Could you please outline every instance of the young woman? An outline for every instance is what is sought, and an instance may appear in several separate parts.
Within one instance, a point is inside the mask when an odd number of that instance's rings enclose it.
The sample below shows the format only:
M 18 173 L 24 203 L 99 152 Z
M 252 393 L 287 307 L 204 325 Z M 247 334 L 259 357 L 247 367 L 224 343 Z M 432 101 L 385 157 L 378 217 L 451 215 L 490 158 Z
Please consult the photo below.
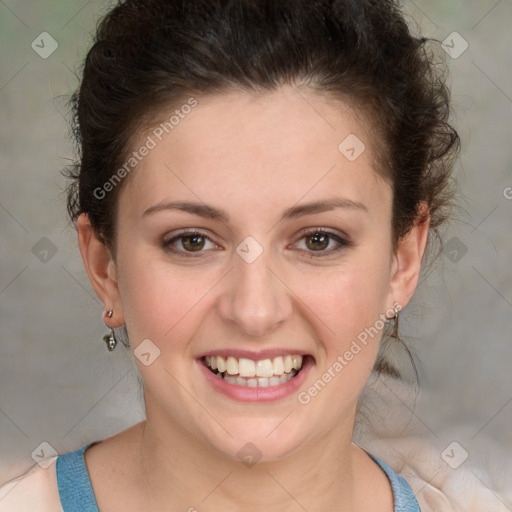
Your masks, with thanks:
M 77 226 L 80 251 L 92 285 L 104 305 L 103 320 L 112 330 L 106 341 L 111 350 L 120 340 L 129 344 L 144 383 L 146 420 L 119 434 L 60 457 L 11 484 L 0 510 L 27 510 L 35 502 L 39 511 L 272 511 L 407 512 L 440 510 L 435 492 L 415 495 L 406 479 L 352 441 L 358 401 L 368 379 L 377 373 L 399 378 L 399 372 L 384 356 L 386 343 L 395 341 L 398 316 L 414 293 L 430 237 L 447 217 L 451 198 L 450 174 L 459 136 L 448 123 L 449 93 L 426 40 L 412 36 L 395 2 L 388 0 L 128 0 L 119 2 L 102 21 L 85 63 L 82 83 L 73 100 L 80 159 L 72 172 L 68 208 Z

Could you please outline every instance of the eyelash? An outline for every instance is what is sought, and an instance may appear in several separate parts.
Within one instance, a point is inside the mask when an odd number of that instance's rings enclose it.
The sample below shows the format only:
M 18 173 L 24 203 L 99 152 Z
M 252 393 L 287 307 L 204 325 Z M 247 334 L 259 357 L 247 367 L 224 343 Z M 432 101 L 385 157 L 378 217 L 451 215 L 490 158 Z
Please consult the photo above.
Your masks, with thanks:
M 309 236 L 318 235 L 326 235 L 331 240 L 335 241 L 338 245 L 336 248 L 327 250 L 309 251 L 302 249 L 303 251 L 308 252 L 311 258 L 321 258 L 338 252 L 353 245 L 353 243 L 346 237 L 341 236 L 328 230 L 321 228 L 316 228 L 303 232 L 299 240 L 300 241 Z M 207 235 L 200 231 L 191 229 L 180 233 L 168 240 L 164 241 L 163 246 L 168 251 L 187 257 L 200 257 L 201 253 L 206 252 L 203 250 L 195 252 L 177 249 L 172 246 L 173 243 L 189 236 L 200 236 L 216 245 L 214 241 Z

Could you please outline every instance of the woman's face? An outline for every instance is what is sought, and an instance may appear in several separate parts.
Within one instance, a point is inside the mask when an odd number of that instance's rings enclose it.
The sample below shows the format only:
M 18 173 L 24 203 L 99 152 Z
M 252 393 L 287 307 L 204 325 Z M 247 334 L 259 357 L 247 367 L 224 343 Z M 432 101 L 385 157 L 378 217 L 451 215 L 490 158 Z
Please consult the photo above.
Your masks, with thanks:
M 405 305 L 413 291 L 422 248 L 417 238 L 401 253 L 393 254 L 391 234 L 392 190 L 374 169 L 373 142 L 361 120 L 350 109 L 314 94 L 285 87 L 263 96 L 236 93 L 198 98 L 198 105 L 167 134 L 157 127 L 140 138 L 142 146 L 151 137 L 155 145 L 141 161 L 120 192 L 116 263 L 110 262 L 103 300 L 113 306 L 117 325 L 125 322 L 144 383 L 148 422 L 161 432 L 176 431 L 198 443 L 237 458 L 252 450 L 269 461 L 326 441 L 332 434 L 338 439 L 351 439 L 357 400 L 375 362 L 385 315 L 390 317 L 394 301 Z M 215 374 L 224 364 L 232 375 L 227 381 Z M 295 378 L 290 363 L 300 369 Z

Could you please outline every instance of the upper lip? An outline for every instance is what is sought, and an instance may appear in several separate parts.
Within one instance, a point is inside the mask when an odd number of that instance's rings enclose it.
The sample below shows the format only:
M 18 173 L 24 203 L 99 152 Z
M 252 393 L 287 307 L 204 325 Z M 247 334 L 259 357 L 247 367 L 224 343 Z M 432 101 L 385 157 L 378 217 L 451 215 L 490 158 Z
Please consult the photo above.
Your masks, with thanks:
M 238 359 L 243 358 L 257 360 L 271 359 L 278 356 L 295 355 L 299 355 L 304 356 L 308 355 L 305 351 L 297 349 L 291 349 L 275 348 L 273 349 L 268 349 L 257 351 L 252 351 L 240 349 L 225 349 L 211 350 L 200 355 L 199 358 L 210 356 L 233 357 Z

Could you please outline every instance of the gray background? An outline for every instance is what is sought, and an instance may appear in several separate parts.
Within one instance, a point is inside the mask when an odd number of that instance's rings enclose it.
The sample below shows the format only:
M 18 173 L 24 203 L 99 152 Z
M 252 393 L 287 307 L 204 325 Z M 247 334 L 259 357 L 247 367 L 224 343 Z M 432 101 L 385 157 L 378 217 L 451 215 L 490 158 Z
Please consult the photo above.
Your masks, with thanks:
M 58 173 L 75 155 L 68 134 L 66 99 L 78 84 L 75 74 L 91 41 L 91 32 L 100 13 L 108 9 L 109 2 L 76 0 L 35 2 L 20 0 L 0 0 L 0 99 L 2 111 L 0 155 L 0 482 L 20 474 L 34 463 L 30 454 L 45 440 L 61 454 L 115 433 L 143 418 L 140 390 L 129 352 L 118 349 L 110 355 L 100 337 L 106 332 L 101 319 L 102 307 L 93 292 L 82 265 L 73 228 L 66 221 L 63 190 L 64 180 Z M 448 249 L 421 284 L 414 299 L 402 314 L 401 331 L 418 357 L 423 393 L 428 406 L 417 413 L 428 436 L 434 437 L 442 447 L 455 439 L 471 453 L 486 439 L 493 439 L 512 455 L 512 321 L 511 235 L 512 197 L 511 117 L 512 113 L 512 0 L 405 2 L 408 10 L 427 36 L 443 40 L 456 30 L 470 46 L 459 58 L 449 57 L 456 125 L 464 143 L 456 172 L 460 191 L 458 217 L 444 234 Z M 58 49 L 44 60 L 30 46 L 42 32 L 48 32 L 58 43 Z

